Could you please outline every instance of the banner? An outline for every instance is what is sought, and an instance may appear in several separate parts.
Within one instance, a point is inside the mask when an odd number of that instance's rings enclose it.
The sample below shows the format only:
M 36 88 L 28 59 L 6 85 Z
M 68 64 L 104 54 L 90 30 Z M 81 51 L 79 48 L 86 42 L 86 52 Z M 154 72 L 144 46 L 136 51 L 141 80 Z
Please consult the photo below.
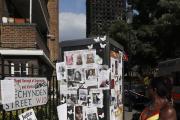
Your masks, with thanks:
M 13 103 L 7 104 L 3 104 L 3 109 L 6 111 L 8 111 L 20 109 L 30 107 L 46 104 L 48 100 L 48 88 L 47 79 L 45 78 L 40 78 L 16 77 L 6 77 L 5 80 L 14 80 L 15 88 L 15 102 Z

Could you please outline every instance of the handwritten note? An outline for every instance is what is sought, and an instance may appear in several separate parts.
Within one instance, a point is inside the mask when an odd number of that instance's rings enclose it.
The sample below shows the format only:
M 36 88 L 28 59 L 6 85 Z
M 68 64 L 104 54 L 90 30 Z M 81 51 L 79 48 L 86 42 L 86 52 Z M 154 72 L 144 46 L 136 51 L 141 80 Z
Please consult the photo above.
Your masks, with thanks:
M 15 102 L 15 87 L 14 80 L 1 80 L 1 90 L 2 100 L 2 104 L 12 103 Z
M 36 117 L 33 109 L 31 109 L 19 115 L 19 119 L 22 120 L 37 120 L 37 118 Z

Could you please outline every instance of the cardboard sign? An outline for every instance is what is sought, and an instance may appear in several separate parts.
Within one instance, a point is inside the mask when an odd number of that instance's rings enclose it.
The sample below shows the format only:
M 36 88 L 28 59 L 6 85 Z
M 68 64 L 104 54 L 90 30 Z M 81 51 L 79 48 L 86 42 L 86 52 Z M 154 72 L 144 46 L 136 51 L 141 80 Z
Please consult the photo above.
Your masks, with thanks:
M 19 115 L 19 119 L 22 120 L 37 120 L 37 119 L 33 110 L 34 109 L 31 109 Z
M 14 81 L 10 80 L 6 80 L 5 82 L 5 80 L 1 80 L 0 83 L 1 81 L 1 90 L 2 100 L 2 104 L 12 103 L 15 102 L 15 92 Z
M 48 88 L 47 79 L 45 78 L 40 78 L 16 77 L 6 77 L 5 80 L 14 80 L 15 88 L 15 102 L 13 103 L 7 104 L 3 104 L 3 108 L 5 111 L 9 111 L 14 110 L 21 109 L 23 108 L 36 106 L 46 104 L 48 99 Z

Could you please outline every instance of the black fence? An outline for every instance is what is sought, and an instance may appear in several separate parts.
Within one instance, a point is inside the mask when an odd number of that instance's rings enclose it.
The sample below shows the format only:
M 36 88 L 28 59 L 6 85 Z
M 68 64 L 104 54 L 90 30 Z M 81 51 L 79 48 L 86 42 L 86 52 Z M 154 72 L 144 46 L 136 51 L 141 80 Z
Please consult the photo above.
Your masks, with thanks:
M 42 69 L 34 66 L 29 66 L 31 67 L 26 67 L 30 70 L 29 71 L 28 75 L 23 75 L 23 77 L 46 77 L 48 81 L 48 100 L 47 104 L 44 105 L 27 108 L 19 109 L 20 110 L 8 111 L 8 112 L 3 109 L 3 105 L 1 103 L 0 106 L 0 120 L 17 120 L 19 119 L 18 116 L 19 115 L 24 112 L 30 109 L 33 109 L 35 113 L 38 120 L 57 120 L 58 118 L 57 111 L 57 107 L 60 103 L 59 100 L 60 102 L 59 88 L 57 79 L 55 75 L 42 74 L 41 70 Z M 19 75 L 11 74 L 11 70 L 12 64 L 5 64 L 2 62 L 1 61 L 0 68 L 0 80 L 3 80 L 5 76 L 6 77 L 20 77 Z M 34 75 L 33 71 L 35 71 L 39 74 Z

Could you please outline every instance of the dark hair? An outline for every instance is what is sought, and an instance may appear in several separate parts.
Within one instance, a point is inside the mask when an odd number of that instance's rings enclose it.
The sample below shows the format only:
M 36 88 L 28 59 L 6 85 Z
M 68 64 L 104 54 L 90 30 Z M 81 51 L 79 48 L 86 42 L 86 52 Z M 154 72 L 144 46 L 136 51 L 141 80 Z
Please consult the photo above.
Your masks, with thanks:
M 158 95 L 159 96 L 163 98 L 168 98 L 166 99 L 171 100 L 171 94 L 172 86 L 169 81 L 171 81 L 167 78 L 163 77 L 158 77 L 151 79 L 150 86 L 154 91 L 156 88 L 156 91 Z

